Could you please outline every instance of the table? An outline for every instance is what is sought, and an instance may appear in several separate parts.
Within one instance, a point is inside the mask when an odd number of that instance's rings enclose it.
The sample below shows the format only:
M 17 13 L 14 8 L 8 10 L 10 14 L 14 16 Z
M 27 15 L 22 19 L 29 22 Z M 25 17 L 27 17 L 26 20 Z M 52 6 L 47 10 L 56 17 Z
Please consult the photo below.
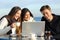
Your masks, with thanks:
M 34 39 L 30 38 L 32 37 L 28 37 L 20 36 L 21 37 L 14 36 L 6 35 L 2 35 L 1 37 L 0 35 L 0 40 L 44 40 L 44 37 L 37 37 Z

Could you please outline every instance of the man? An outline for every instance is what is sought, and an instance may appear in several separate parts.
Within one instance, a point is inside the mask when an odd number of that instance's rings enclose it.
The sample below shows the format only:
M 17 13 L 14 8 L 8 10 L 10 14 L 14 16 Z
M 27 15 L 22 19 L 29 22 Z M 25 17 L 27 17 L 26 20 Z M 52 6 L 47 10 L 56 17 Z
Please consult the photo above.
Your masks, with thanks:
M 52 13 L 51 9 L 49 5 L 45 5 L 41 7 L 40 11 L 43 15 L 42 19 L 41 20 L 41 21 L 45 21 L 45 31 L 51 31 L 51 35 L 53 35 L 53 38 L 57 39 L 55 40 L 60 40 L 60 17 L 58 15 L 52 14 Z

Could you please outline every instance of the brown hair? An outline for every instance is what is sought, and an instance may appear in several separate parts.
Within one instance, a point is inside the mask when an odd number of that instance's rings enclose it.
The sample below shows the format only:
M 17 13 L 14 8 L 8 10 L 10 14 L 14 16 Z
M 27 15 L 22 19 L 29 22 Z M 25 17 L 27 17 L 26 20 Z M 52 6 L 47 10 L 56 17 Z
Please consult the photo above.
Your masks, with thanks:
M 42 11 L 46 9 L 51 10 L 50 6 L 49 5 L 45 5 L 41 7 L 40 11 Z
M 13 22 L 18 21 L 16 22 L 21 22 L 21 18 L 19 18 L 16 20 L 14 20 L 13 16 L 15 15 L 17 11 L 21 10 L 21 8 L 17 6 L 16 6 L 12 8 L 8 15 L 4 15 L 0 20 L 5 17 L 6 17 L 8 21 L 8 25 L 7 26 L 11 25 Z M 22 27 L 20 26 L 18 27 L 16 27 L 16 34 L 18 34 L 18 37 L 19 35 L 22 31 Z M 11 34 L 11 30 L 7 32 L 7 34 Z M 13 20 L 12 21 L 12 19 L 13 19 Z
M 12 8 L 8 15 L 9 16 L 12 18 L 16 13 L 18 10 L 21 10 L 21 8 L 17 6 L 16 6 Z
M 21 10 L 21 8 L 17 6 L 16 6 L 12 8 L 8 15 L 8 18 L 13 18 L 13 17 L 16 13 L 17 11 Z M 16 27 L 16 34 L 19 36 L 22 30 L 20 25 L 19 27 Z M 20 19 L 19 17 L 17 21 L 21 22 L 21 17 Z

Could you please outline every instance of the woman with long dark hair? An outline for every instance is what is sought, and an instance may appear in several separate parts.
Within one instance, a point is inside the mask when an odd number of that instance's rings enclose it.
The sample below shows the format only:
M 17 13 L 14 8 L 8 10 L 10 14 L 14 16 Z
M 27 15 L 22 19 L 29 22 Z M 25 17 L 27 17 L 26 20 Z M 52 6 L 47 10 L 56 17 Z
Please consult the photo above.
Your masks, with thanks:
M 21 17 L 21 21 L 24 22 L 33 22 L 34 21 L 33 16 L 33 15 L 28 8 L 23 8 L 22 10 Z
M 21 8 L 17 6 L 16 6 L 12 8 L 8 15 L 3 16 L 0 20 L 0 35 L 3 34 L 11 34 L 12 33 L 11 29 L 12 31 L 12 28 L 16 28 L 16 33 L 19 33 L 19 30 L 18 32 L 16 25 L 17 27 L 16 22 L 21 22 L 21 17 L 20 19 L 21 12 Z M 21 27 L 18 28 L 21 29 Z M 21 30 L 20 31 L 21 33 Z

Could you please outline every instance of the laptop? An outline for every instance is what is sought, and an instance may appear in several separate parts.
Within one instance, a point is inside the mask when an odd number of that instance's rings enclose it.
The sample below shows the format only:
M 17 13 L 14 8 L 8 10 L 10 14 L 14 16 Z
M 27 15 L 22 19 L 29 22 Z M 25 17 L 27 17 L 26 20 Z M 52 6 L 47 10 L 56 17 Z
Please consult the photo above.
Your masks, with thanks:
M 31 34 L 36 34 L 38 36 L 44 36 L 45 25 L 45 21 L 41 21 L 37 22 L 22 22 L 22 36 L 27 36 Z

